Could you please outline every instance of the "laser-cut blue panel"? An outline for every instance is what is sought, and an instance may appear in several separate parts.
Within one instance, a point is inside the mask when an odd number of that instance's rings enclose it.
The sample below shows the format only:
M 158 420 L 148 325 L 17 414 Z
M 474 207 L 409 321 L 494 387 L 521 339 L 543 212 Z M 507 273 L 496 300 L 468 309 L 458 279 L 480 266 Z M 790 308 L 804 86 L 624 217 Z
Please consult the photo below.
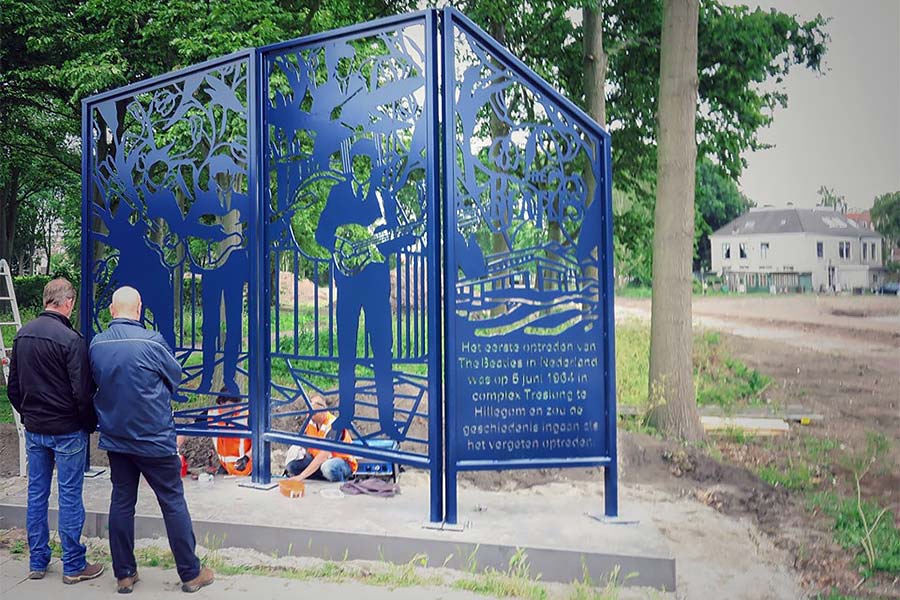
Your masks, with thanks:
M 109 316 L 107 309 L 113 290 L 126 284 L 137 288 L 143 297 L 145 324 L 160 331 L 184 367 L 184 377 L 176 395 L 199 406 L 175 413 L 194 430 L 226 426 L 231 434 L 248 431 L 246 417 L 206 419 L 206 405 L 219 395 L 247 397 L 247 313 L 244 303 L 249 266 L 247 230 L 251 211 L 247 169 L 248 61 L 246 57 L 217 61 L 208 68 L 201 66 L 87 101 L 88 133 L 86 187 L 87 215 L 85 245 L 93 294 L 87 295 L 87 310 L 93 333 L 100 330 Z M 246 410 L 248 402 L 231 406 Z
M 434 203 L 426 186 L 433 175 L 429 130 L 437 115 L 427 109 L 436 75 L 425 52 L 433 15 L 422 13 L 374 27 L 354 28 L 265 52 L 268 191 L 268 263 L 279 279 L 272 284 L 270 430 L 283 436 L 303 432 L 313 413 L 311 398 L 321 395 L 337 419 L 331 431 L 349 430 L 365 451 L 369 440 L 388 438 L 402 443 L 397 459 L 421 463 L 429 455 L 429 396 L 439 402 L 439 387 L 429 375 L 437 333 L 429 309 L 436 287 L 428 284 L 435 260 Z M 360 445 L 347 450 L 360 453 Z
M 445 198 L 447 217 L 444 234 L 446 271 L 445 298 L 447 378 L 448 522 L 456 521 L 455 479 L 457 470 L 615 464 L 615 440 L 612 333 L 611 249 L 609 135 L 460 13 L 448 8 L 444 13 Z

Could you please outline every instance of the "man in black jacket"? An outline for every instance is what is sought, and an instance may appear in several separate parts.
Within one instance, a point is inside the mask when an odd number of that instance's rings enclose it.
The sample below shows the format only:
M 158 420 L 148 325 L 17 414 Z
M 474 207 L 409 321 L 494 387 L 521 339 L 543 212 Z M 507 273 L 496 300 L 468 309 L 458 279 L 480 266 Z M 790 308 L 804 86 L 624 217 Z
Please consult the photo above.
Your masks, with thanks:
M 103 571 L 102 564 L 87 564 L 85 546 L 80 542 L 85 516 L 82 493 L 89 434 L 97 428 L 92 398 L 94 387 L 83 337 L 73 329 L 69 320 L 75 304 L 75 290 L 69 281 L 61 278 L 50 281 L 43 290 L 44 312 L 20 329 L 14 341 L 10 366 L 8 396 L 13 407 L 20 415 L 25 428 L 28 463 L 28 502 L 26 519 L 30 553 L 30 579 L 42 579 L 46 573 L 51 556 L 49 544 L 48 506 L 54 463 L 57 467 L 59 495 L 59 535 L 63 551 L 63 583 L 71 584 L 98 577 Z

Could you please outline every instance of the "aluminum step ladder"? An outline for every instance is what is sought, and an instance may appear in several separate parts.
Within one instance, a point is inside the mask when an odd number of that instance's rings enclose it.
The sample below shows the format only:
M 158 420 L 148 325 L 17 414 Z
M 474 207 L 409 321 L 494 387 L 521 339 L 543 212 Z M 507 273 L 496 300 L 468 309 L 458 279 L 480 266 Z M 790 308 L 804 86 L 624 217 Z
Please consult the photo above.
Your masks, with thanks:
M 9 379 L 10 355 L 11 347 L 8 349 L 2 334 L 6 327 L 15 327 L 15 333 L 17 334 L 22 325 L 18 304 L 13 284 L 11 271 L 6 259 L 0 259 L 0 281 L 4 287 L 0 292 L 0 314 L 6 307 L 4 303 L 8 302 L 11 308 L 12 321 L 0 321 L 0 362 L 2 366 L 4 381 L 8 385 Z M 27 462 L 26 453 L 25 430 L 17 411 L 13 408 L 12 411 L 19 440 L 19 474 L 24 477 L 27 473 Z

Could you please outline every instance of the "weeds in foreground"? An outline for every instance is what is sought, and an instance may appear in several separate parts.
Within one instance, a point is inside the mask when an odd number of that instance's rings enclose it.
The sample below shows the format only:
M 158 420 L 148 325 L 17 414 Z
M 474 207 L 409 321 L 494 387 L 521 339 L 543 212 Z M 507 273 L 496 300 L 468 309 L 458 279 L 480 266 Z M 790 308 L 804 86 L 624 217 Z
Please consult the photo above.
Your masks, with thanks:
M 549 596 L 545 587 L 539 582 L 540 574 L 533 578 L 530 574 L 530 565 L 527 559 L 527 553 L 520 547 L 510 559 L 507 570 L 503 572 L 490 568 L 485 569 L 483 573 L 468 576 L 457 580 L 451 586 L 455 588 L 503 598 L 508 597 L 524 598 L 534 600 L 544 600 Z M 474 571 L 474 553 L 468 559 L 470 569 Z
M 366 578 L 366 583 L 390 587 L 407 587 L 431 585 L 439 585 L 442 581 L 436 577 L 430 577 L 422 574 L 422 570 L 427 567 L 429 557 L 425 554 L 417 554 L 409 562 L 401 564 L 385 563 L 383 570 L 374 572 Z
M 693 348 L 694 377 L 698 404 L 720 406 L 727 411 L 741 404 L 763 404 L 763 394 L 773 380 L 729 355 L 719 332 L 705 331 L 695 336 Z M 650 329 L 648 324 L 633 320 L 616 323 L 616 375 L 617 403 L 622 406 L 638 406 L 643 413 L 649 413 L 655 406 L 664 402 L 661 394 L 649 393 L 649 367 Z M 639 431 L 647 425 L 644 420 L 638 419 L 624 424 L 626 428 Z
M 862 527 L 860 532 L 857 527 L 845 528 L 851 540 L 855 539 L 864 550 L 868 571 L 882 570 L 900 573 L 900 534 L 893 524 L 892 514 L 885 508 L 878 510 L 878 506 L 863 502 L 861 488 L 862 479 L 874 468 L 883 467 L 889 445 L 887 439 L 881 434 L 869 433 L 864 454 L 848 454 L 843 464 L 853 473 L 856 492 L 856 512 Z M 880 521 L 887 514 L 886 527 L 878 528 Z M 877 541 L 872 535 L 878 531 Z M 836 526 L 845 524 L 841 520 Z M 853 524 L 854 520 L 847 523 Z
M 583 579 L 568 585 L 549 587 L 542 582 L 539 574 L 533 576 L 527 553 L 521 548 L 510 558 L 507 568 L 503 571 L 487 568 L 479 572 L 477 558 L 477 548 L 466 557 L 466 573 L 459 576 L 427 570 L 429 557 L 420 553 L 404 564 L 378 563 L 372 566 L 355 563 L 332 561 L 317 561 L 313 565 L 298 568 L 261 564 L 254 566 L 243 564 L 232 564 L 217 548 L 207 550 L 201 557 L 203 563 L 219 574 L 227 576 L 242 575 L 277 577 L 294 580 L 339 582 L 352 581 L 388 588 L 430 586 L 460 589 L 501 598 L 520 598 L 544 600 L 552 596 L 575 600 L 618 600 L 621 578 L 617 567 L 601 585 L 595 585 L 585 567 Z M 139 566 L 174 569 L 176 564 L 170 551 L 162 546 L 152 544 L 136 548 L 135 557 Z M 108 547 L 93 544 L 89 549 L 90 561 L 110 562 Z M 22 539 L 8 546 L 12 554 L 27 554 L 27 546 Z M 447 558 L 442 566 L 446 567 L 452 556 Z
M 756 437 L 753 432 L 739 427 L 726 427 L 715 434 L 724 440 L 739 445 L 744 445 L 753 441 Z
M 855 596 L 844 595 L 839 593 L 834 589 L 827 595 L 819 594 L 812 600 L 862 600 Z
M 803 491 L 813 490 L 817 482 L 814 468 L 804 462 L 797 464 L 790 464 L 786 468 L 782 468 L 772 465 L 761 467 L 758 472 L 759 478 L 775 487 L 783 487 L 790 490 Z
M 171 569 L 175 567 L 175 561 L 171 551 L 157 546 L 143 546 L 135 549 L 135 556 L 136 562 L 140 565 L 165 569 Z
M 895 524 L 892 512 L 875 501 L 864 500 L 862 496 L 863 480 L 872 473 L 888 469 L 887 458 L 889 446 L 888 440 L 882 434 L 869 433 L 865 449 L 846 453 L 838 458 L 838 462 L 850 475 L 855 492 L 854 496 L 842 497 L 833 492 L 822 492 L 809 495 L 809 504 L 833 519 L 834 538 L 843 548 L 855 551 L 864 578 L 868 578 L 878 572 L 894 575 L 900 574 L 900 531 Z M 826 455 L 838 446 L 835 442 L 806 440 L 804 445 L 809 456 Z
M 568 596 L 568 600 L 618 600 L 620 589 L 620 570 L 618 566 L 607 576 L 605 584 L 601 587 L 595 585 L 591 577 L 586 564 L 582 560 L 582 569 L 583 573 L 581 581 L 576 581 L 571 584 L 571 590 Z M 629 579 L 636 574 L 630 574 L 625 577 L 625 580 Z

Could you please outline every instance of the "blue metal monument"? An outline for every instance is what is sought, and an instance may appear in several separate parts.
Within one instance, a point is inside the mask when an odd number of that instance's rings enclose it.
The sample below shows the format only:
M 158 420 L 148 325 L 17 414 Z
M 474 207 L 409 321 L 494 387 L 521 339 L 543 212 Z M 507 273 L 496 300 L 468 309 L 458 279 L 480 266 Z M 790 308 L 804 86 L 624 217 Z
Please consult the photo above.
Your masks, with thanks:
M 428 469 L 431 476 L 431 522 L 457 522 L 456 479 L 459 470 L 605 465 L 607 516 L 617 513 L 612 295 L 611 180 L 609 135 L 461 14 L 450 8 L 394 17 L 235 54 L 85 99 L 83 107 L 83 320 L 88 338 L 104 326 L 112 290 L 123 285 L 135 286 L 143 295 L 146 324 L 160 330 L 185 368 L 175 414 L 181 434 L 252 437 L 254 482 L 269 482 L 271 443 L 301 444 Z M 348 431 L 355 443 L 304 437 L 318 395 L 337 416 L 333 432 Z M 219 396 L 237 397 L 242 401 L 211 413 Z

